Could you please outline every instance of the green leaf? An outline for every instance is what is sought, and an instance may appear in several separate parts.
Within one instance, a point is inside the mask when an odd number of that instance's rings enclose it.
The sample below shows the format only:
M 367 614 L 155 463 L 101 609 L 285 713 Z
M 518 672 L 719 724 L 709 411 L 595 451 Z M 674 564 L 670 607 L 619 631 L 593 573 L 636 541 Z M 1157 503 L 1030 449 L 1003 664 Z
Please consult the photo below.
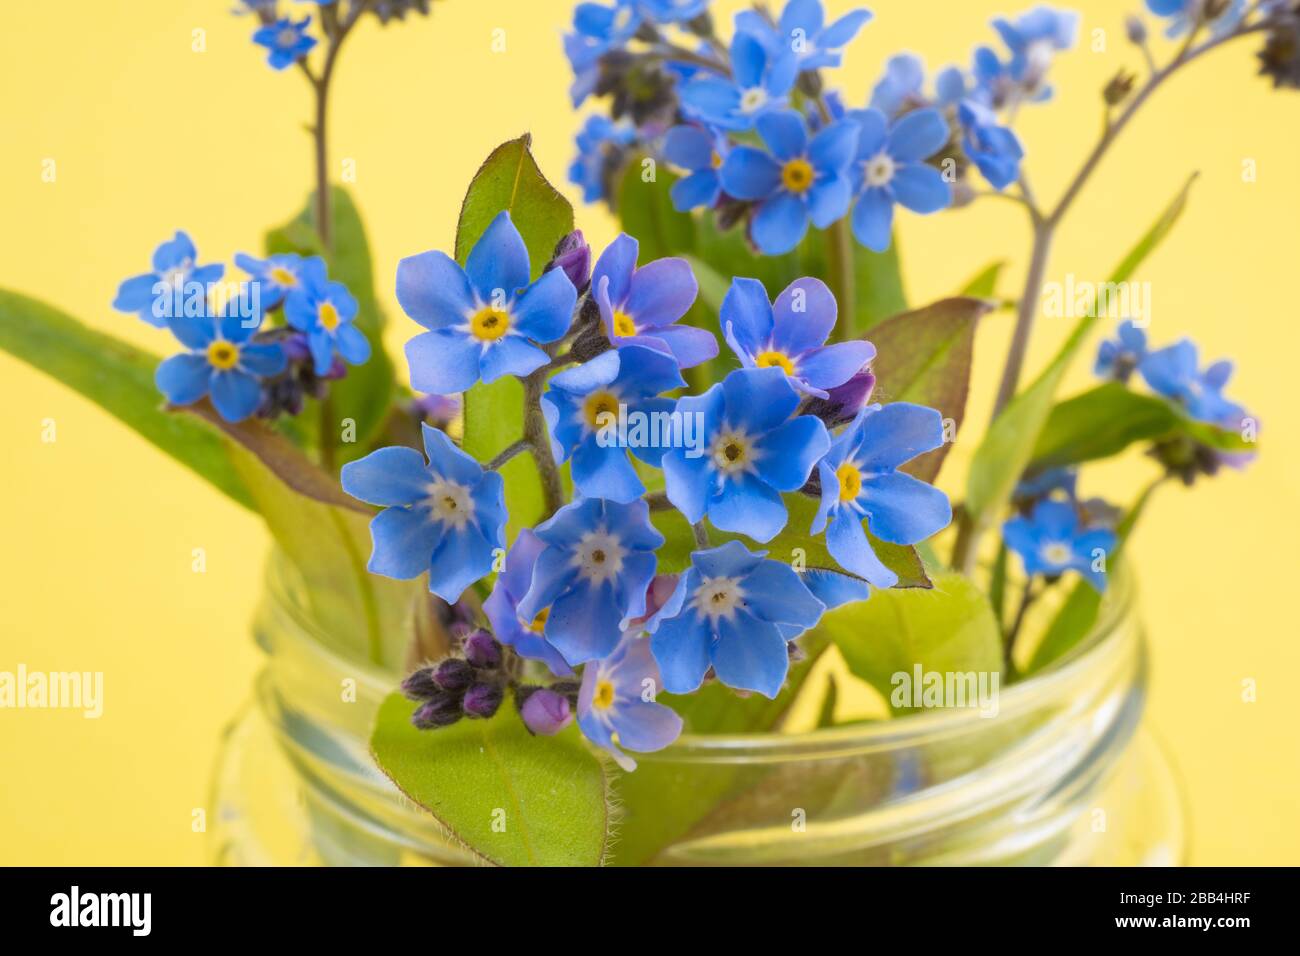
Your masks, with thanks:
M 543 176 L 529 149 L 529 135 L 501 144 L 483 163 L 469 186 L 461 210 L 455 245 L 457 261 L 463 265 L 477 240 L 500 211 L 508 211 L 529 252 L 532 278 L 536 278 L 550 259 L 557 242 L 574 229 L 573 209 Z M 504 377 L 490 384 L 478 383 L 465 393 L 463 450 L 486 463 L 524 434 L 523 385 L 514 377 Z M 531 455 L 519 455 L 502 468 L 510 520 L 508 533 L 512 538 L 519 528 L 534 525 L 543 515 L 543 498 L 539 474 Z
M 987 266 L 979 273 L 966 283 L 960 293 L 961 296 L 989 299 L 995 298 L 997 282 L 1005 265 L 1003 261 L 995 261 Z
M 827 613 L 816 629 L 836 644 L 852 673 L 877 689 L 888 700 L 895 688 L 894 675 L 905 672 L 911 679 L 918 664 L 924 673 L 936 672 L 944 675 L 955 672 L 1000 673 L 1002 667 L 1001 630 L 988 600 L 971 581 L 953 572 L 936 575 L 932 590 L 875 590 L 867 601 L 848 604 Z M 894 707 L 896 713 L 910 712 L 911 707 Z
M 974 456 L 968 480 L 965 506 L 975 527 L 983 528 L 992 523 L 1001 512 L 1029 462 L 1051 410 L 1053 398 L 1070 364 L 1101 316 L 1097 314 L 1080 320 L 1051 363 L 1029 387 L 1012 399 L 990 426 Z M 1185 209 L 1193 176 L 1117 268 L 1108 281 L 1114 283 L 1127 281 L 1146 258 L 1170 232 Z
M 384 425 L 395 393 L 393 363 L 384 349 L 383 338 L 385 317 L 376 298 L 371 254 L 363 222 L 348 192 L 340 187 L 334 187 L 331 192 L 334 227 L 332 252 L 323 254 L 315 226 L 315 197 L 310 195 L 304 209 L 292 222 L 266 233 L 265 246 L 268 254 L 292 252 L 302 255 L 324 255 L 331 279 L 343 282 L 357 300 L 359 308 L 355 324 L 371 343 L 372 355 L 365 364 L 349 367 L 346 378 L 331 383 L 329 402 L 332 415 L 338 423 L 350 418 L 355 424 L 355 442 L 341 442 L 341 427 L 333 433 L 339 461 L 346 461 L 364 454 L 370 441 Z
M 372 754 L 382 770 L 406 796 L 427 810 L 473 853 L 488 863 L 509 866 L 596 866 L 603 862 L 609 836 L 609 805 L 606 778 L 599 760 L 582 741 L 575 725 L 552 737 L 531 736 L 517 713 L 508 703 L 490 720 L 465 719 L 448 727 L 421 732 L 409 722 L 415 705 L 394 692 L 380 706 L 371 740 Z
M 369 514 L 328 505 L 295 490 L 244 445 L 231 440 L 225 444 L 229 458 L 250 493 L 271 534 L 302 580 L 301 596 L 309 617 L 324 630 L 319 636 L 341 650 L 366 657 L 376 664 L 400 662 L 410 635 L 414 595 L 427 587 L 422 577 L 409 582 L 373 575 L 365 569 L 371 549 Z
M 1035 649 L 1026 673 L 1034 673 L 1063 657 L 1091 631 L 1097 620 L 1105 596 L 1084 580 L 1078 580 Z M 1114 553 L 1107 557 L 1107 576 L 1112 579 L 1120 564 L 1124 549 L 1136 524 L 1159 484 L 1159 480 L 1149 486 L 1129 510 L 1116 528 L 1117 544 Z
M 790 516 L 785 529 L 770 541 L 760 545 L 743 535 L 710 528 L 710 540 L 715 547 L 731 540 L 739 541 L 751 550 L 765 551 L 770 559 L 793 563 L 799 560 L 805 568 L 823 568 L 845 573 L 827 550 L 824 534 L 814 536 L 808 533 L 817 510 L 817 500 L 797 493 L 783 496 Z M 652 512 L 652 522 L 666 540 L 658 553 L 658 573 L 677 573 L 690 566 L 690 555 L 696 548 L 693 532 L 685 517 L 674 508 Z M 873 549 L 882 562 L 899 576 L 898 588 L 929 588 L 930 582 L 916 548 L 883 542 L 868 533 L 868 538 Z
M 876 376 L 875 396 L 888 402 L 909 402 L 935 408 L 959 430 L 963 420 L 969 390 L 975 330 L 979 318 L 991 310 L 991 302 L 976 298 L 948 298 L 921 309 L 896 316 L 877 325 L 870 334 L 878 353 L 871 366 Z M 901 469 L 923 481 L 933 482 L 951 446 L 946 444 L 913 460 Z
M 221 437 L 196 418 L 164 412 L 163 399 L 153 380 L 160 358 L 84 325 L 59 310 L 18 293 L 0 290 L 0 348 L 90 399 L 167 454 L 195 472 L 244 507 L 254 508 L 251 496 L 228 459 Z
M 860 337 L 873 330 L 880 323 L 907 310 L 907 303 L 902 280 L 897 238 L 895 237 L 886 253 L 876 253 L 854 242 L 855 295 L 856 301 L 852 315 L 853 336 Z

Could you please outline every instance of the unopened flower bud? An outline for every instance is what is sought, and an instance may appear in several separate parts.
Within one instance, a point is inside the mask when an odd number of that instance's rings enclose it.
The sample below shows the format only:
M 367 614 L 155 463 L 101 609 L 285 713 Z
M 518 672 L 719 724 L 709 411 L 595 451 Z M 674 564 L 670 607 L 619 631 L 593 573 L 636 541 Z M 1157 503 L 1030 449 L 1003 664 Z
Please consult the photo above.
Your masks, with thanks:
M 403 680 L 400 686 L 403 694 L 409 699 L 417 701 L 426 700 L 438 695 L 444 690 L 436 681 L 434 677 L 434 668 L 426 667 L 416 671 Z
M 531 733 L 544 736 L 554 735 L 565 728 L 574 718 L 568 698 L 548 688 L 538 688 L 528 695 L 521 706 L 521 716 L 526 726 Z
M 468 661 L 456 658 L 450 658 L 443 661 L 434 668 L 433 679 L 440 689 L 447 691 L 456 692 L 463 690 L 468 687 L 474 678 L 474 669 Z
M 591 249 L 580 230 L 575 230 L 561 239 L 555 248 L 552 259 L 545 268 L 545 272 L 557 268 L 562 269 L 573 285 L 580 293 L 588 286 L 590 279 Z
M 489 669 L 497 667 L 501 661 L 501 648 L 497 641 L 487 631 L 480 629 L 468 635 L 464 640 L 463 649 L 467 661 L 476 668 Z
M 462 709 L 467 716 L 481 718 L 490 718 L 498 711 L 503 699 L 503 690 L 499 685 L 482 683 L 473 685 L 466 693 L 461 703 Z
M 869 400 L 875 383 L 875 377 L 869 368 L 864 368 L 841 385 L 828 390 L 828 397 L 824 399 L 813 399 L 807 404 L 806 412 L 821 418 L 828 427 L 833 427 L 852 420 Z
M 1118 105 L 1128 98 L 1134 87 L 1136 80 L 1136 75 L 1121 68 L 1103 89 L 1103 99 L 1107 105 L 1113 107 Z
M 1147 29 L 1145 22 L 1142 18 L 1136 15 L 1129 15 L 1125 22 L 1125 28 L 1127 37 L 1130 42 L 1140 46 L 1145 44 L 1148 36 Z
M 411 718 L 412 724 L 418 729 L 422 730 L 433 729 L 448 726 L 459 720 L 462 715 L 459 701 L 453 696 L 443 695 L 428 701 L 416 709 Z

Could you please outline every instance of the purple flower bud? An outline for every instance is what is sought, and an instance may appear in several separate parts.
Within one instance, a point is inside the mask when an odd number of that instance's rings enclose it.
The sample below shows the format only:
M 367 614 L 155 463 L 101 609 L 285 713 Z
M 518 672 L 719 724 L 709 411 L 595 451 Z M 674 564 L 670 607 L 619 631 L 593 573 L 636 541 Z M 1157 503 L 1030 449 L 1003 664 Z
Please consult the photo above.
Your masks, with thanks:
M 498 711 L 503 699 L 503 689 L 496 684 L 474 684 L 466 693 L 461 703 L 462 708 L 467 717 L 490 718 Z
M 822 419 L 829 428 L 852 420 L 867 403 L 870 398 L 875 382 L 875 377 L 869 368 L 864 368 L 841 385 L 828 390 L 828 399 L 814 399 L 808 403 L 806 411 Z
M 433 679 L 439 688 L 446 691 L 457 692 L 466 689 L 474 679 L 474 670 L 468 661 L 456 658 L 450 658 L 443 661 L 433 669 Z
M 1125 22 L 1125 28 L 1127 37 L 1131 43 L 1139 46 L 1145 44 L 1147 40 L 1147 29 L 1144 21 L 1139 17 L 1135 15 L 1129 15 Z
M 306 335 L 299 332 L 294 332 L 281 341 L 281 347 L 288 363 L 310 362 L 312 358 L 310 349 Z
M 447 396 L 431 394 L 422 396 L 414 400 L 412 404 L 414 413 L 417 417 L 437 422 L 449 422 L 460 413 L 460 399 L 456 396 Z
M 548 736 L 556 734 L 567 726 L 574 719 L 569 701 L 565 696 L 547 688 L 539 688 L 532 692 L 524 702 L 521 708 L 521 716 L 529 731 L 537 735 Z
M 401 691 L 410 700 L 427 700 L 440 694 L 443 690 L 436 681 L 434 677 L 434 668 L 426 667 L 418 670 L 407 677 L 401 684 Z
M 463 648 L 466 659 L 476 668 L 489 669 L 497 667 L 501 661 L 501 649 L 499 644 L 487 631 L 480 629 L 470 634 L 465 638 Z
M 416 709 L 411 718 L 412 723 L 417 729 L 424 730 L 448 726 L 459 720 L 462 715 L 459 702 L 454 696 L 440 696 L 425 703 Z
M 561 268 L 579 293 L 589 284 L 591 256 L 591 250 L 580 230 L 575 230 L 560 240 L 554 251 L 552 260 L 547 264 L 545 271 Z

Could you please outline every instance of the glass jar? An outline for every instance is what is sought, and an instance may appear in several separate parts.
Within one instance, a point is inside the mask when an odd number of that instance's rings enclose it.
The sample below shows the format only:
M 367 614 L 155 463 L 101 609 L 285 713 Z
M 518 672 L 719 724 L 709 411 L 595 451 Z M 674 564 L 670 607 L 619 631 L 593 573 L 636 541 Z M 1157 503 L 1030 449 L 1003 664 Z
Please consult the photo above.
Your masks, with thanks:
M 1183 862 L 1185 838 L 1183 806 L 1166 758 L 1140 726 L 1145 700 L 1147 658 L 1130 579 L 1118 577 L 1093 632 L 1075 651 L 1032 679 L 1001 689 L 996 716 L 984 717 L 975 709 L 935 710 L 888 721 L 853 724 L 796 734 L 688 735 L 661 753 L 637 755 L 643 769 L 613 783 L 623 801 L 622 840 L 631 848 L 630 861 L 679 865 L 953 865 L 1022 864 L 1161 865 Z M 373 714 L 400 677 L 341 649 L 306 611 L 305 597 L 282 561 L 272 560 L 254 633 L 268 657 L 249 706 L 231 723 L 218 758 L 212 793 L 211 859 L 218 864 L 448 865 L 476 862 L 426 813 L 406 800 L 372 763 L 367 742 Z M 638 806 L 657 807 L 653 819 L 637 820 Z M 667 805 L 686 812 L 664 815 Z

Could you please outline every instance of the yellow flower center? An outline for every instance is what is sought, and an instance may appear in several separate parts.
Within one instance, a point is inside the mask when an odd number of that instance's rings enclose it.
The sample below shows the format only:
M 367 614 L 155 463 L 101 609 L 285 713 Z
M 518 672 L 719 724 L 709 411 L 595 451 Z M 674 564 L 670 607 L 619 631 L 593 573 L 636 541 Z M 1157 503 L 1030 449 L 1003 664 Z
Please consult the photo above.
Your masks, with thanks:
M 527 629 L 538 634 L 542 633 L 549 616 L 549 608 L 544 608 L 539 612 L 527 626 Z
M 720 435 L 714 445 L 712 455 L 715 466 L 719 469 L 726 472 L 742 471 L 747 469 L 750 456 L 749 444 L 746 436 L 741 434 Z
M 211 342 L 207 349 L 207 358 L 209 363 L 218 370 L 229 370 L 237 365 L 239 358 L 239 350 L 234 344 L 221 340 Z
M 715 149 L 711 154 L 710 163 L 713 169 L 720 169 L 723 164 L 723 158 Z
M 321 325 L 326 331 L 332 332 L 337 329 L 340 322 L 340 317 L 337 308 L 330 302 L 325 302 L 320 305 L 318 312 L 318 318 Z
M 626 338 L 635 336 L 637 332 L 636 326 L 631 316 L 622 311 L 616 310 L 613 316 L 613 322 L 615 334 L 619 337 Z
M 494 341 L 504 336 L 510 328 L 510 317 L 508 312 L 488 305 L 482 309 L 472 317 L 470 324 L 472 334 L 481 341 Z
M 861 492 L 862 484 L 861 474 L 856 466 L 850 462 L 845 462 L 839 466 L 835 474 L 840 483 L 839 497 L 840 501 L 846 502 L 856 499 Z
M 788 375 L 794 375 L 794 366 L 790 359 L 780 351 L 770 350 L 761 353 L 755 357 L 755 363 L 759 368 L 774 367 L 779 367 Z
M 613 705 L 615 694 L 615 690 L 612 682 L 602 679 L 597 682 L 592 701 L 592 707 L 599 710 L 607 710 Z
M 602 416 L 613 416 L 616 420 L 618 413 L 618 401 L 616 396 L 609 392 L 593 392 L 585 399 L 583 410 L 585 420 L 593 430 L 598 429 L 605 425 L 609 419 L 602 420 Z
M 287 268 L 280 266 L 275 266 L 270 271 L 270 275 L 273 281 L 278 285 L 282 287 L 292 287 L 297 285 L 297 279 L 295 274 Z
M 782 181 L 786 189 L 795 193 L 801 193 L 805 191 L 812 185 L 814 174 L 812 165 L 805 158 L 799 157 L 787 161 L 782 168 Z

